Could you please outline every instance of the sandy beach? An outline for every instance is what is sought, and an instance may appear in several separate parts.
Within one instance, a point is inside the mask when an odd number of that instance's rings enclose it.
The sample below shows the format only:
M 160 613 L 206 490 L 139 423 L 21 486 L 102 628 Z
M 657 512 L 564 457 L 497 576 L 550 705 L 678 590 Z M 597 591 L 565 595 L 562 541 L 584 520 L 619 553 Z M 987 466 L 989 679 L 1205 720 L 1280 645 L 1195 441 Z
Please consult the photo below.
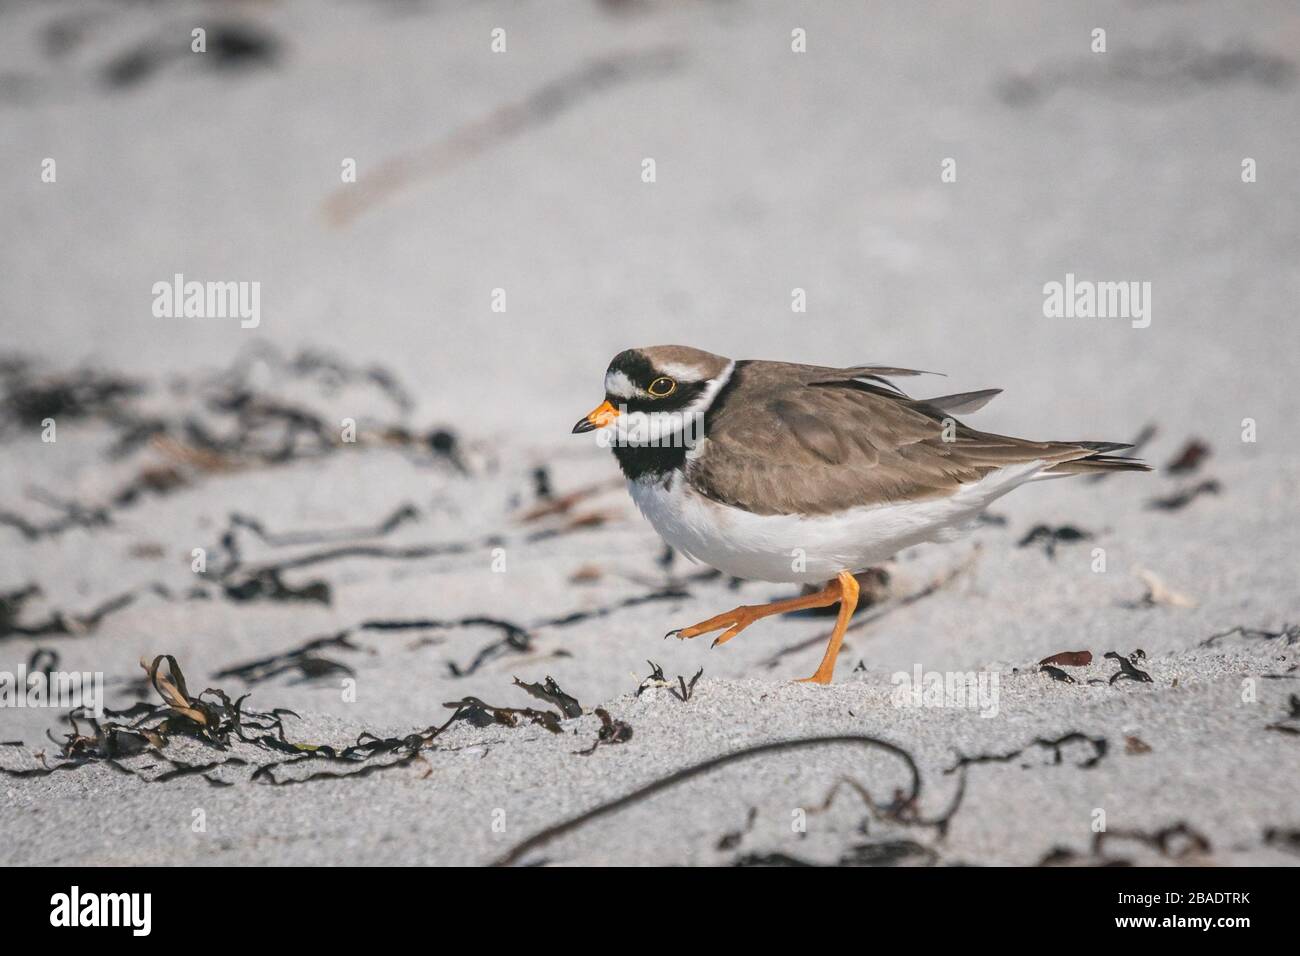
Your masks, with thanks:
M 1085 12 L 1032 4 L 414 3 L 265 3 L 0 5 L 0 203 L 10 228 L 0 264 L 0 668 L 102 674 L 104 717 L 68 723 L 69 706 L 0 706 L 0 862 L 7 864 L 1103 865 L 1294 865 L 1300 861 L 1300 581 L 1300 460 L 1291 364 L 1298 353 L 1300 14 L 1288 4 L 1106 3 Z M 1136 442 L 1154 472 L 1036 483 L 1000 500 L 962 540 L 898 554 L 855 617 L 831 687 L 792 683 L 815 668 L 834 616 L 804 613 L 760 622 L 723 648 L 663 635 L 731 607 L 793 596 L 795 586 L 733 580 L 670 553 L 630 502 L 611 453 L 569 430 L 601 398 L 604 367 L 620 349 L 673 341 L 733 356 L 829 365 L 890 364 L 946 373 L 899 383 L 919 397 L 996 386 L 1005 391 L 969 421 L 1003 435 Z M 1045 316 L 1044 284 L 1078 280 L 1150 283 L 1146 319 Z M 159 309 L 155 285 L 187 280 L 258 284 L 257 318 Z M 925 688 L 969 677 L 981 691 L 957 702 Z

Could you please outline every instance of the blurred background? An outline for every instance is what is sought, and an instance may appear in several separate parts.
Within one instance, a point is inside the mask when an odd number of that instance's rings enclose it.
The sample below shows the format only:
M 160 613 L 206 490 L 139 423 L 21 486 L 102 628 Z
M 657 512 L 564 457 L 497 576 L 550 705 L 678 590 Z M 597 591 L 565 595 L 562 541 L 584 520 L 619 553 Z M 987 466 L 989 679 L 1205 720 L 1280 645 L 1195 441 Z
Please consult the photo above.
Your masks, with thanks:
M 955 752 L 1015 754 L 1046 734 L 1110 740 L 1107 763 L 1044 754 L 1037 772 L 998 759 L 983 768 L 942 852 L 954 862 L 1035 863 L 1087 845 L 1100 791 L 1117 826 L 1160 828 L 1186 820 L 1228 861 L 1277 862 L 1296 776 L 1282 724 L 1300 601 L 1294 573 L 1300 488 L 1293 364 L 1300 351 L 1300 7 L 1291 2 L 777 2 L 769 0 L 307 0 L 0 3 L 0 667 L 104 672 L 110 708 L 159 699 L 136 661 L 174 653 L 191 682 L 301 715 L 284 721 L 289 741 L 336 745 L 443 724 L 469 694 L 497 707 L 545 706 L 514 682 L 554 678 L 585 715 L 511 729 L 482 709 L 404 754 L 390 774 L 300 788 L 153 783 L 153 755 L 135 757 L 136 780 L 98 764 L 42 777 L 47 740 L 84 748 L 51 708 L 5 712 L 0 768 L 16 776 L 0 810 L 7 862 L 487 862 L 505 847 L 483 808 L 507 808 L 514 838 L 725 746 L 829 731 L 886 733 L 907 747 L 944 795 Z M 905 383 L 918 395 L 1005 388 L 973 425 L 1032 438 L 1139 440 L 1156 474 L 1041 484 L 1004 499 L 967 543 L 901 555 L 859 616 L 830 689 L 789 685 L 819 659 L 828 621 L 810 616 L 768 622 L 720 650 L 660 636 L 732 606 L 789 596 L 789 588 L 729 581 L 672 557 L 628 501 L 609 453 L 569 428 L 602 399 L 604 367 L 624 347 L 680 342 L 738 358 L 930 368 L 950 377 Z M 806 754 L 697 782 L 597 832 L 586 861 L 720 862 L 747 805 L 762 808 L 754 843 L 832 861 L 864 831 L 851 807 L 799 844 L 788 812 L 863 765 L 860 754 Z M 1004 678 L 1003 717 L 891 707 L 889 673 L 921 668 L 985 668 Z M 1043 287 L 1072 274 L 1084 281 L 1150 283 L 1149 328 L 1122 318 L 1046 318 Z M 185 281 L 259 284 L 260 321 L 155 314 L 155 286 Z M 252 765 L 298 759 L 273 744 L 241 746 L 216 783 L 251 783 Z M 635 735 L 587 760 L 602 701 Z M 1074 680 L 1050 679 L 1035 661 L 1087 647 L 1096 657 Z M 188 830 L 200 787 L 219 840 Z M 1258 708 L 1242 706 L 1241 674 L 1268 675 Z M 177 737 L 165 753 L 212 761 L 211 747 Z M 1155 679 L 1114 683 L 1127 654 Z
M 1195 421 L 1227 434 L 1251 415 L 1273 440 L 1296 438 L 1290 378 L 1280 360 L 1296 353 L 1300 192 L 1295 51 L 1300 48 L 1300 13 L 1292 3 L 780 3 L 752 1 L 460 2 L 413 0 L 210 2 L 7 2 L 0 4 L 0 184 L 10 239 L 1 253 L 0 324 L 6 344 L 66 366 L 87 361 L 150 375 L 221 365 L 253 341 L 325 349 L 390 366 L 411 388 L 422 414 L 526 442 L 562 445 L 567 426 L 594 403 L 607 359 L 626 346 L 679 341 L 728 355 L 838 365 L 877 361 L 948 372 L 942 391 L 1001 385 L 1009 392 L 990 412 L 999 427 L 1033 434 L 1127 438 L 1138 417 Z M 255 331 L 215 319 L 155 319 L 150 286 L 179 272 L 190 279 L 260 281 L 263 318 Z M 1041 286 L 1070 272 L 1083 279 L 1152 282 L 1153 324 L 1043 318 Z M 191 30 L 207 29 L 207 53 L 191 53 Z M 1242 158 L 1257 160 L 1258 182 L 1242 183 Z M 792 289 L 806 290 L 807 313 L 791 313 Z M 57 184 L 41 181 L 44 158 L 57 160 Z M 957 182 L 940 182 L 943 159 L 955 159 Z M 1107 53 L 1091 52 L 1096 27 L 1106 30 Z M 340 181 L 344 160 L 355 159 L 356 184 Z M 656 182 L 642 182 L 642 159 L 655 159 Z M 792 52 L 792 30 L 805 30 L 806 53 Z M 496 288 L 506 290 L 507 311 L 491 310 Z M 504 30 L 505 52 L 493 52 L 493 30 Z

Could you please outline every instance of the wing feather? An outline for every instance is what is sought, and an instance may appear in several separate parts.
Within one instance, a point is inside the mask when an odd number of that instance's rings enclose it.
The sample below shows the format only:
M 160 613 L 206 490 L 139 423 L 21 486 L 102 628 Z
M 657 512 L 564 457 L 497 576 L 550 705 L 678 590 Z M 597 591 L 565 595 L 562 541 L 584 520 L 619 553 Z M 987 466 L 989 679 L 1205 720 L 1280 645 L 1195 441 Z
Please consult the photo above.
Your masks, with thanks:
M 953 419 L 950 411 L 981 406 L 998 391 L 971 392 L 924 401 L 910 399 L 887 382 L 865 381 L 864 374 L 914 374 L 909 370 L 864 366 L 842 370 L 751 361 L 736 369 L 733 391 L 710 418 L 701 444 L 689 460 L 686 474 L 694 487 L 712 499 L 760 514 L 826 514 L 852 507 L 948 495 L 998 469 L 1040 460 L 1048 467 L 1100 454 L 1084 443 L 1037 442 L 977 431 Z

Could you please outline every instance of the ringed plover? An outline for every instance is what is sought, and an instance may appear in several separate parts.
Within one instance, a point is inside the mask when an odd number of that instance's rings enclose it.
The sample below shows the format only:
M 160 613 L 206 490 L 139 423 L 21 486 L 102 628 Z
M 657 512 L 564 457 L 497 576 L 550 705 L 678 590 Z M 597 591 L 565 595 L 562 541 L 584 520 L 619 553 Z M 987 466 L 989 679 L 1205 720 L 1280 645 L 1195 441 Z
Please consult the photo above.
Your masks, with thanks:
M 914 544 L 952 539 L 993 501 L 1026 482 L 1069 475 L 1150 470 L 1142 461 L 1110 454 L 1130 445 L 1089 441 L 1034 441 L 976 431 L 952 416 L 977 410 L 1001 391 L 994 389 L 913 400 L 888 379 L 924 373 L 909 369 L 874 366 L 835 368 L 768 361 L 734 360 L 682 345 L 623 350 L 607 367 L 604 402 L 575 425 L 574 434 L 605 428 L 634 502 L 666 543 L 688 557 L 734 577 L 780 583 L 830 583 L 816 593 L 764 605 L 742 606 L 671 633 L 683 639 L 720 630 L 715 645 L 725 643 L 762 617 L 839 603 L 838 618 L 819 668 L 807 681 L 829 684 L 847 625 L 856 605 L 859 585 L 854 575 Z

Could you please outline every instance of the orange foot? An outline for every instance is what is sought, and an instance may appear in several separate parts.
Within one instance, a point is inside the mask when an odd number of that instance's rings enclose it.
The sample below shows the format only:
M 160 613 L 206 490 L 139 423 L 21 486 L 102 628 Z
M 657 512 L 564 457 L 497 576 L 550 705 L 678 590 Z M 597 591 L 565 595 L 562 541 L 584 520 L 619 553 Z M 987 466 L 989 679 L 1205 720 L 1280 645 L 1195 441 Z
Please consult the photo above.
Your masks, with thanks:
M 763 605 L 740 606 L 689 627 L 674 630 L 665 635 L 686 639 L 718 630 L 725 631 L 712 642 L 714 647 L 726 643 L 756 621 L 766 617 L 808 608 L 829 606 L 839 601 L 840 607 L 836 624 L 822 662 L 815 674 L 805 681 L 829 684 L 847 623 L 856 606 L 859 590 L 858 582 L 851 573 L 844 571 L 824 589 L 813 594 Z

